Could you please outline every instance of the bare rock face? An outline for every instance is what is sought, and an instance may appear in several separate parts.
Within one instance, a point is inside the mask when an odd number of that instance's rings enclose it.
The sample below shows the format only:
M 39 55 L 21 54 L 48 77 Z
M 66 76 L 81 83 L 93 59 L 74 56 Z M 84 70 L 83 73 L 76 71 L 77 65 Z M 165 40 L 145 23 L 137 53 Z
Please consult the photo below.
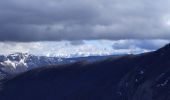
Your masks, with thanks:
M 130 55 L 114 59 L 111 58 L 103 61 L 91 63 L 87 62 L 82 62 L 71 64 L 57 66 L 49 66 L 42 68 L 32 70 L 17 76 L 5 82 L 1 85 L 2 88 L 0 92 L 0 98 L 3 100 L 170 100 L 170 45 L 168 45 L 154 52 L 147 53 L 138 55 Z

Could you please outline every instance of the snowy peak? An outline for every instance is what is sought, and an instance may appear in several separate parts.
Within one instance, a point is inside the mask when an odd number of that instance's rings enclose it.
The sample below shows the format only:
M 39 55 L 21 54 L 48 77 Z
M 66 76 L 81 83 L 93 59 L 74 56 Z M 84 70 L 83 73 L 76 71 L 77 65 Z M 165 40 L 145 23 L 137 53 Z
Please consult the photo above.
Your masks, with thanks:
M 53 61 L 55 60 L 53 59 L 48 58 L 50 57 L 43 57 L 31 55 L 27 53 L 14 53 L 16 54 L 2 55 L 0 57 L 0 70 L 7 73 L 13 74 L 27 71 L 27 70 L 41 66 L 50 64 L 50 62 L 53 63 L 57 63 Z
M 30 55 L 27 53 L 17 53 L 13 54 L 10 54 L 6 56 L 6 58 L 14 61 L 26 60 Z
M 2 57 L 1 60 L 3 57 L 5 58 L 1 61 L 0 62 L 0 66 L 2 67 L 0 67 L 2 71 L 9 73 L 13 73 L 11 74 L 16 73 L 18 73 L 26 71 L 28 68 L 26 61 L 28 57 L 28 54 L 18 53 L 14 54 L 11 54 L 6 56 L 0 56 Z
M 41 67 L 51 65 L 65 64 L 72 63 L 80 61 L 87 61 L 91 62 L 104 59 L 111 57 L 113 57 L 113 56 L 93 56 L 85 57 L 65 58 L 53 57 L 41 56 L 37 56 L 26 53 L 14 53 L 16 54 L 2 55 L 0 57 L 0 71 L 1 71 L 12 74 L 23 72 L 25 72 L 25 71 L 39 67 Z M 115 56 L 114 57 L 118 57 L 119 56 Z

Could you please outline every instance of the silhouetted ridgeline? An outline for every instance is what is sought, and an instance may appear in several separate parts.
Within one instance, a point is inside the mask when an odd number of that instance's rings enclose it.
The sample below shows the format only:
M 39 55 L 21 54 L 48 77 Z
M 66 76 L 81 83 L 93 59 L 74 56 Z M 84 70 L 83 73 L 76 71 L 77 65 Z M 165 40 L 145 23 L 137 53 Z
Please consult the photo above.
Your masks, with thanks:
M 125 56 L 120 58 L 114 59 L 111 58 L 107 60 L 99 62 L 93 63 L 82 62 L 71 64 L 72 65 L 53 66 L 32 70 L 17 76 L 3 83 L 1 92 L 0 93 L 0 100 L 170 100 L 170 45 L 168 45 L 156 51 L 144 54 L 134 56 L 134 55 Z

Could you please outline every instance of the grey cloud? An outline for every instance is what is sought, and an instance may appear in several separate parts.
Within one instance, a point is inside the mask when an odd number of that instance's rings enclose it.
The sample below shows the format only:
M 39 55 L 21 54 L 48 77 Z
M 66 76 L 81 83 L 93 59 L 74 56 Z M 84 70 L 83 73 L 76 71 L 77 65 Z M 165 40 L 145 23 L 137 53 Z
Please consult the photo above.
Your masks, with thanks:
M 84 41 L 80 40 L 82 41 L 78 40 L 80 41 L 70 41 L 70 44 L 75 46 L 85 44 Z
M 166 0 L 149 0 L 113 0 L 70 0 L 72 1 L 64 0 L 28 0 L 0 0 L 0 41 L 39 41 L 68 40 L 101 39 L 170 39 L 170 9 L 169 7 L 170 1 Z
M 115 49 L 136 49 L 136 48 L 148 50 L 156 50 L 162 47 L 166 44 L 169 43 L 169 40 L 121 40 L 121 41 L 113 43 L 112 48 Z

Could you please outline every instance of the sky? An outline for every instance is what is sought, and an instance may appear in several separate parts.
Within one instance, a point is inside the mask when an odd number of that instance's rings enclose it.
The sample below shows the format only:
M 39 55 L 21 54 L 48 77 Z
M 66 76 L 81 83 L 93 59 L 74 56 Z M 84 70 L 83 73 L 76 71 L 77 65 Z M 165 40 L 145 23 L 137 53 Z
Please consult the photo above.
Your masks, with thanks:
M 1 46 L 0 52 L 1 56 L 3 54 L 7 55 L 13 53 L 18 53 L 22 52 L 23 53 L 27 53 L 36 55 L 40 56 L 57 57 L 68 57 L 66 58 L 77 57 L 96 56 L 116 55 L 131 54 L 139 54 L 141 53 L 153 51 L 158 49 L 168 43 L 170 42 L 167 40 L 111 40 L 84 40 L 82 41 L 57 41 L 59 42 L 54 41 L 50 41 L 42 42 L 44 41 L 34 42 L 0 42 L 0 48 Z
M 157 49 L 168 43 L 170 39 L 170 0 L 0 0 L 0 49 L 1 47 L 0 54 L 4 54 L 16 52 L 27 52 L 37 54 L 40 52 L 47 55 L 71 55 L 77 54 L 81 55 L 96 54 L 101 54 L 105 55 L 109 53 L 110 54 L 125 53 L 140 53 Z

